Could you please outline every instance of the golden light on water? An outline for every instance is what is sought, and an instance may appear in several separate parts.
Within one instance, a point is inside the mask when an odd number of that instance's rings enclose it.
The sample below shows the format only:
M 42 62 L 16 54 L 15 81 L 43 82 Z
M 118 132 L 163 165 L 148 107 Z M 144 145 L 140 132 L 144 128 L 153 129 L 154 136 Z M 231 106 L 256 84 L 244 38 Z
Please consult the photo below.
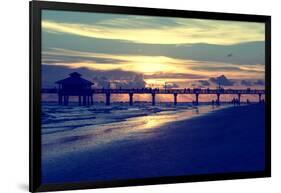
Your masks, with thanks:
M 158 126 L 158 127 L 165 123 L 162 118 L 160 119 L 155 119 L 147 118 L 144 120 L 144 124 L 145 123 L 143 128 L 148 129 L 150 129 Z

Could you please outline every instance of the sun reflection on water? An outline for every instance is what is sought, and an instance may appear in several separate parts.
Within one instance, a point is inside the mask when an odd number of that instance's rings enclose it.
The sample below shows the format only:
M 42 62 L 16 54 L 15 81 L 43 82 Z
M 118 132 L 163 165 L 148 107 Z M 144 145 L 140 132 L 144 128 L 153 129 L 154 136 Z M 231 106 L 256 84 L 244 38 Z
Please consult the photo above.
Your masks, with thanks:
M 173 129 L 173 125 L 176 121 L 180 121 L 202 115 L 212 111 L 215 108 L 211 106 L 202 106 L 200 107 L 190 107 L 190 109 L 181 110 L 173 111 L 164 111 L 145 116 L 129 118 L 123 121 L 111 123 L 96 125 L 88 126 L 75 130 L 63 132 L 54 136 L 51 135 L 43 136 L 43 141 L 62 141 L 61 143 L 57 143 L 53 146 L 51 145 L 44 148 L 43 157 L 45 153 L 45 155 L 50 156 L 53 154 L 55 157 L 57 152 L 55 149 L 60 149 L 60 153 L 67 153 L 75 151 L 83 151 L 88 149 L 104 147 L 107 144 L 111 144 L 115 142 L 144 140 L 146 138 L 155 136 L 156 138 L 157 134 L 165 132 L 165 129 Z M 169 128 L 164 126 L 170 123 L 174 123 L 169 125 Z

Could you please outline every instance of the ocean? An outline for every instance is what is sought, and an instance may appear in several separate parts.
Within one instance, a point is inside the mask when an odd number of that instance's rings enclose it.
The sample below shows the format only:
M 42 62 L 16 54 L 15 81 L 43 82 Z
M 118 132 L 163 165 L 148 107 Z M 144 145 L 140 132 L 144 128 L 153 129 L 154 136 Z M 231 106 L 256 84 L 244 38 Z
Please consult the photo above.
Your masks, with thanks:
M 42 183 L 92 181 L 143 178 L 148 177 L 170 176 L 196 174 L 232 172 L 251 171 L 262 170 L 264 166 L 264 104 L 258 104 L 235 106 L 228 104 L 217 106 L 206 104 L 195 106 L 189 103 L 179 103 L 176 107 L 171 103 L 160 103 L 153 107 L 148 103 L 138 103 L 131 106 L 125 103 L 113 103 L 110 107 L 98 102 L 92 106 L 86 107 L 73 104 L 66 106 L 59 106 L 55 103 L 42 103 Z

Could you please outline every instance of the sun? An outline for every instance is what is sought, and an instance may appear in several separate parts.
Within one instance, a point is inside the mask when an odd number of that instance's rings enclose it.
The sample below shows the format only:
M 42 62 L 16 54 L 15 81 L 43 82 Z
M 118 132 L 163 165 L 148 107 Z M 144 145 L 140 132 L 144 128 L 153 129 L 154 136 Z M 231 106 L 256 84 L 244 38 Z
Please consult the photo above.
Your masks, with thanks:
M 175 62 L 175 59 L 163 56 L 126 56 L 122 58 L 125 59 L 127 61 L 125 65 L 127 66 L 127 70 L 133 71 L 145 74 L 151 74 L 159 72 L 168 72 L 177 71 L 177 69 L 175 65 L 172 65 L 170 64 Z

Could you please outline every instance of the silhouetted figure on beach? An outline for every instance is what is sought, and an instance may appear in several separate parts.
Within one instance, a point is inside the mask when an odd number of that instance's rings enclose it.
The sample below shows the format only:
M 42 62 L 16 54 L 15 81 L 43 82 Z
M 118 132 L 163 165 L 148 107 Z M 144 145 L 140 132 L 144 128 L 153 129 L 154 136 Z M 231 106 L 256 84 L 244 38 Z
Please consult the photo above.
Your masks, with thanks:
M 232 100 L 232 104 L 235 105 L 240 105 L 240 100 L 237 98 L 233 98 Z
M 216 103 L 218 105 L 220 105 L 220 102 L 217 98 Z
M 235 98 L 233 98 L 231 102 L 234 106 L 235 104 Z

